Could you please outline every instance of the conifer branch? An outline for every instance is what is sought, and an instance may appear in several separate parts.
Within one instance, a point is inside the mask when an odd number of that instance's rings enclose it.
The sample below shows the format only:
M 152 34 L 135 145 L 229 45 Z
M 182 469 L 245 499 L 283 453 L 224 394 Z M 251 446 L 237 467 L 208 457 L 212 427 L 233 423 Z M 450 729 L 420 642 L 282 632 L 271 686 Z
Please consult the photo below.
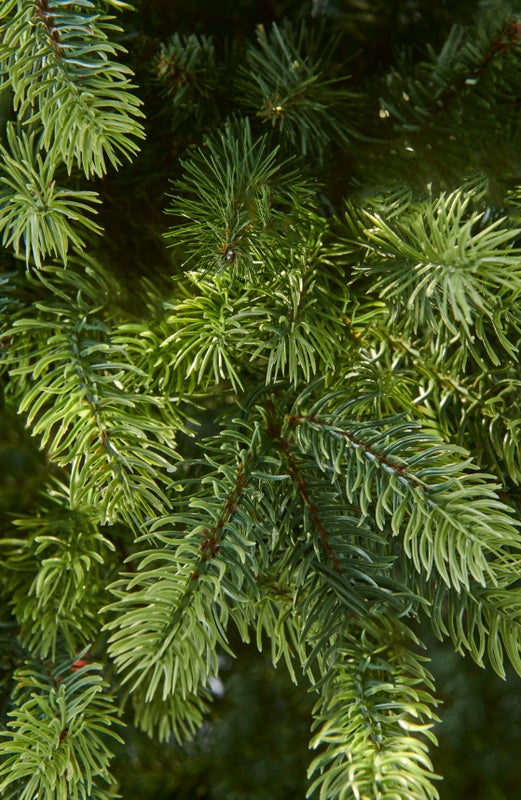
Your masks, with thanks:
M 251 574 L 256 572 L 255 559 L 248 535 L 252 525 L 251 519 L 240 512 L 251 466 L 251 455 L 235 459 L 233 470 L 224 469 L 224 480 L 211 476 L 217 495 L 213 501 L 195 496 L 190 504 L 191 509 L 162 516 L 150 525 L 151 540 L 167 544 L 162 550 L 152 550 L 136 555 L 140 560 L 135 574 L 121 579 L 110 588 L 117 599 L 107 608 L 113 617 L 105 627 L 111 631 L 109 650 L 124 683 L 130 683 L 131 691 L 143 686 L 145 703 L 157 703 L 160 697 L 169 704 L 169 726 L 193 731 L 202 707 L 195 695 L 205 696 L 208 679 L 217 674 L 217 645 L 229 651 L 226 630 L 233 601 L 237 627 L 242 628 L 241 617 L 249 619 L 251 601 L 245 592 L 244 584 L 254 587 Z M 137 716 L 148 727 L 153 724 L 154 711 Z
M 114 168 L 120 164 L 120 156 L 131 158 L 140 150 L 134 139 L 143 138 L 143 128 L 139 120 L 143 115 L 139 108 L 141 101 L 132 93 L 131 70 L 113 58 L 125 49 L 114 41 L 114 36 L 122 30 L 111 22 L 112 18 L 97 12 L 95 3 L 87 0 L 71 5 L 52 0 L 7 0 L 0 12 L 0 62 L 2 74 L 14 91 L 14 105 L 21 119 L 36 121 L 42 126 L 42 141 L 45 147 L 66 164 L 70 173 L 75 162 L 88 177 L 105 174 L 107 160 Z
M 330 544 L 328 534 L 320 517 L 318 507 L 311 497 L 305 480 L 299 469 L 296 457 L 292 452 L 289 439 L 282 437 L 282 424 L 277 419 L 275 406 L 270 393 L 265 406 L 267 411 L 266 426 L 268 436 L 278 445 L 286 460 L 291 478 L 301 499 L 308 511 L 313 525 L 321 540 L 323 549 L 336 571 L 339 571 L 339 561 Z
M 309 794 L 324 800 L 436 800 L 431 755 L 436 702 L 432 678 L 408 624 L 425 618 L 436 636 L 504 678 L 508 660 L 521 675 L 520 523 L 521 381 L 519 130 L 520 24 L 508 10 L 492 20 L 479 12 L 475 27 L 453 28 L 440 51 L 397 61 L 378 40 L 358 56 L 336 38 L 360 17 L 326 3 L 321 24 L 305 18 L 267 25 L 247 30 L 236 4 L 224 2 L 218 39 L 200 18 L 197 35 L 184 31 L 181 5 L 165 13 L 159 42 L 156 11 L 140 8 L 124 34 L 110 13 L 130 8 L 121 0 L 4 0 L 0 5 L 0 255 L 0 633 L 0 793 L 8 800 L 114 800 L 108 740 L 123 712 L 142 731 L 171 747 L 214 729 L 211 706 L 220 667 L 252 640 L 296 681 L 302 674 L 316 693 Z M 100 182 L 105 237 L 93 217 L 99 198 L 85 183 L 139 154 L 132 167 Z M 126 59 L 136 66 L 148 115 L 148 141 L 141 153 L 142 112 Z M 168 252 L 162 249 L 161 198 L 170 179 Z M 392 27 L 397 45 L 417 25 L 410 14 Z M 372 31 L 388 36 L 371 11 Z M 431 13 L 449 24 L 446 8 Z
M 497 90 L 497 71 L 501 70 L 508 75 L 508 82 L 519 75 L 520 65 L 519 50 L 520 34 L 519 21 L 508 12 L 484 26 L 479 22 L 472 26 L 454 26 L 439 54 L 429 48 L 429 59 L 415 66 L 402 62 L 403 76 L 396 70 L 389 77 L 382 105 L 394 122 L 397 129 L 406 132 L 424 131 L 430 128 L 448 131 L 457 119 L 465 118 L 469 124 L 483 109 L 488 108 L 493 125 L 495 113 L 490 113 L 491 108 L 503 114 L 506 122 L 510 122 L 515 111 L 515 103 Z
M 109 800 L 114 797 L 108 768 L 112 755 L 106 744 L 107 737 L 122 741 L 112 727 L 119 724 L 116 714 L 117 710 L 100 674 L 100 665 L 92 662 L 73 670 L 74 660 L 68 660 L 47 670 L 35 665 L 19 670 L 16 676 L 18 700 L 18 707 L 10 713 L 7 729 L 1 732 L 3 760 L 0 766 L 0 791 L 5 792 L 17 788 L 19 800 L 32 800 L 36 797 L 46 800 L 53 800 L 58 796 L 72 796 L 80 800 L 94 797 L 98 800 Z
M 99 234 L 102 230 L 88 215 L 97 213 L 92 205 L 100 202 L 96 192 L 75 190 L 57 182 L 55 172 L 58 165 L 50 153 L 43 154 L 35 143 L 35 132 L 30 135 L 23 131 L 16 132 L 14 126 L 9 125 L 6 132 L 10 150 L 0 146 L 0 231 L 3 245 L 14 249 L 15 253 L 25 255 L 26 266 L 32 261 L 39 269 L 47 256 L 59 257 L 66 265 L 70 247 L 80 252 L 84 249 L 85 241 L 80 234 L 81 229 Z
M 345 88 L 346 78 L 327 78 L 329 54 L 324 43 L 320 45 L 304 24 L 294 27 L 287 21 L 279 27 L 275 22 L 268 33 L 261 24 L 257 28 L 257 46 L 250 46 L 246 53 L 246 63 L 240 68 L 237 89 L 241 102 L 266 124 L 280 132 L 280 138 L 289 151 L 296 149 L 304 155 L 311 155 L 322 159 L 332 141 L 346 143 L 357 136 L 356 128 L 349 116 L 360 102 L 357 94 Z
M 153 410 L 158 404 L 157 399 L 135 390 L 134 381 L 139 371 L 127 358 L 123 349 L 111 342 L 109 328 L 88 304 L 87 299 L 92 290 L 75 302 L 70 295 L 74 288 L 86 288 L 71 270 L 65 273 L 48 269 L 42 280 L 53 279 L 61 299 L 51 298 L 38 309 L 26 309 L 26 315 L 20 315 L 6 333 L 13 341 L 6 358 L 11 374 L 18 376 L 32 376 L 32 386 L 19 401 L 19 413 L 27 413 L 27 423 L 56 464 L 70 467 L 71 503 L 79 506 L 94 502 L 102 521 L 113 521 L 122 517 L 139 526 L 142 515 L 152 514 L 167 503 L 164 486 L 171 481 L 168 476 L 174 469 L 175 452 L 172 446 L 172 432 L 169 425 L 156 418 Z M 42 331 L 46 331 L 46 342 L 35 362 L 30 345 Z
M 165 235 L 174 245 L 178 244 L 184 256 L 184 263 L 204 272 L 220 273 L 226 270 L 247 277 L 250 282 L 255 283 L 257 275 L 272 271 L 270 255 L 275 247 L 283 242 L 289 233 L 288 218 L 294 208 L 308 200 L 312 192 L 311 187 L 295 168 L 290 168 L 288 160 L 277 160 L 277 151 L 270 148 L 266 136 L 254 142 L 249 121 L 240 119 L 229 122 L 224 132 L 207 138 L 203 147 L 190 159 L 183 162 L 183 176 L 176 184 L 177 193 L 171 196 L 172 201 L 166 212 L 184 219 Z
M 0 545 L 5 570 L 4 589 L 10 592 L 13 612 L 20 625 L 19 638 L 31 653 L 43 658 L 56 658 L 57 648 L 72 655 L 96 639 L 100 628 L 98 609 L 106 594 L 106 586 L 115 567 L 113 558 L 114 546 L 99 530 L 95 520 L 86 512 L 67 508 L 69 497 L 61 493 L 55 491 L 54 497 L 63 507 L 53 507 L 36 517 L 27 515 L 14 521 L 18 538 L 1 538 Z
M 484 214 L 470 211 L 472 193 L 455 192 L 451 195 L 441 195 L 431 202 L 411 207 L 404 206 L 400 223 L 363 210 L 359 223 L 348 218 L 347 223 L 354 231 L 359 224 L 357 239 L 366 256 L 357 270 L 374 278 L 374 287 L 382 298 L 388 298 L 393 312 L 416 330 L 426 327 L 437 334 L 444 326 L 451 337 L 463 331 L 467 346 L 472 345 L 472 336 L 483 332 L 478 319 L 485 317 L 493 322 L 499 343 L 512 358 L 516 354 L 503 329 L 502 314 L 521 289 L 520 274 L 518 268 L 518 248 L 514 245 L 520 231 L 502 228 L 503 219 L 481 225 Z
M 520 537 L 510 508 L 499 499 L 496 491 L 499 487 L 486 475 L 467 473 L 470 462 L 459 448 L 452 447 L 409 423 L 390 421 L 389 427 L 351 420 L 339 425 L 337 421 L 354 403 L 349 400 L 328 418 L 320 418 L 312 410 L 309 416 L 289 415 L 286 423 L 294 429 L 299 445 L 305 453 L 312 454 L 325 472 L 345 473 L 345 489 L 349 502 L 358 502 L 364 514 L 373 515 L 379 529 L 383 529 L 388 519 L 393 534 L 403 537 L 403 547 L 418 571 L 426 570 L 428 576 L 435 567 L 447 586 L 468 587 L 470 576 L 483 586 L 496 581 L 490 559 L 511 547 L 519 549 Z M 317 409 L 323 409 L 328 402 L 324 399 L 317 404 Z
M 405 800 L 433 800 L 439 796 L 432 782 L 436 778 L 428 754 L 428 743 L 436 741 L 431 729 L 437 718 L 433 710 L 436 702 L 428 690 L 432 688 L 432 679 L 419 658 L 412 653 L 408 640 L 415 639 L 403 624 L 393 627 L 385 617 L 366 621 L 367 626 L 360 633 L 356 630 L 340 643 L 318 686 L 321 696 L 315 707 L 314 737 L 310 746 L 322 749 L 309 768 L 309 776 L 317 776 L 309 788 L 308 797 L 318 790 L 320 799 L 375 797 L 399 797 Z

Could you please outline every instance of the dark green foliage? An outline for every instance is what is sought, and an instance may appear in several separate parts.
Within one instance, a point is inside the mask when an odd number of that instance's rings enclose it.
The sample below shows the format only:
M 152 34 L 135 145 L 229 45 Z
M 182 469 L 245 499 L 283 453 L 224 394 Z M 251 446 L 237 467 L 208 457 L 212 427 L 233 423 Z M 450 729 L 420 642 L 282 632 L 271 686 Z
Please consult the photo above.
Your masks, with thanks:
M 167 42 L 162 42 L 152 62 L 152 69 L 163 96 L 171 99 L 173 110 L 172 123 L 176 128 L 184 123 L 193 126 L 194 121 L 201 125 L 208 110 L 209 101 L 217 88 L 219 73 L 213 42 L 210 37 L 204 36 L 198 37 L 194 34 L 182 38 L 175 33 Z
M 265 800 L 304 795 L 320 800 L 435 800 L 439 791 L 435 745 L 441 736 L 440 764 L 463 793 L 444 754 L 441 696 L 451 693 L 438 653 L 449 651 L 455 674 L 470 674 L 456 654 L 507 677 L 514 693 L 521 670 L 520 398 L 521 164 L 519 160 L 521 17 L 510 2 L 432 9 L 428 3 L 292 2 L 209 4 L 139 3 L 135 12 L 118 0 L 6 0 L 0 9 L 0 391 L 0 593 L 1 792 L 8 799 L 45 800 L 125 796 Z M 496 773 L 484 770 L 490 797 L 503 798 Z M 313 749 L 305 782 L 305 744 Z
M 238 72 L 239 78 L 237 88 L 240 101 L 264 123 L 278 129 L 281 141 L 289 149 L 308 155 L 322 158 L 328 145 L 337 140 L 344 144 L 349 143 L 349 120 L 352 115 L 349 103 L 354 106 L 356 102 L 356 95 L 346 90 L 341 84 L 342 78 L 335 79 L 327 77 L 328 59 L 325 42 L 318 37 L 312 37 L 304 24 L 295 30 L 287 23 L 280 30 L 275 22 L 268 33 L 262 25 L 257 28 L 257 46 L 248 48 L 245 55 L 245 62 Z

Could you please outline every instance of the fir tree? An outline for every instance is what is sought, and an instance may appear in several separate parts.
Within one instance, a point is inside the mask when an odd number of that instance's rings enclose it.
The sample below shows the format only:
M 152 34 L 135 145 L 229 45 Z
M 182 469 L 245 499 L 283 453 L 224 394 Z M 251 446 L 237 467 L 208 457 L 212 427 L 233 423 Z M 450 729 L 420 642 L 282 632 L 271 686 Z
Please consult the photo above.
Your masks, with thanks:
M 168 3 L 138 3 L 134 12 L 121 0 L 3 0 L 0 10 L 0 336 L 2 460 L 1 506 L 1 796 L 23 800 L 109 799 L 118 795 L 110 765 L 118 742 L 131 741 L 134 727 L 163 742 L 189 742 L 204 724 L 223 662 L 251 640 L 296 681 L 306 681 L 313 699 L 308 796 L 328 800 L 430 800 L 439 796 L 432 761 L 438 700 L 418 622 L 463 655 L 505 677 L 507 663 L 521 675 L 520 396 L 521 193 L 520 146 L 521 18 L 514 3 L 459 4 L 451 9 L 343 2 L 245 4 L 172 9 Z

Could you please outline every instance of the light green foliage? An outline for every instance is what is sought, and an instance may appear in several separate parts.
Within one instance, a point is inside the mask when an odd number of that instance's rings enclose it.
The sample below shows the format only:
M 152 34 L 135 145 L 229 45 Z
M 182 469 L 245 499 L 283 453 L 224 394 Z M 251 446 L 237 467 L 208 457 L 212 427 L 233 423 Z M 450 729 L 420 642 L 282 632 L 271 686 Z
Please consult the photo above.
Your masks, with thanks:
M 440 53 L 402 77 L 397 65 L 346 91 L 347 48 L 323 45 L 336 32 L 334 19 L 315 20 L 319 3 L 301 21 L 251 29 L 231 47 L 214 36 L 165 30 L 163 43 L 138 27 L 154 9 L 138 10 L 126 41 L 144 86 L 148 129 L 139 158 L 141 102 L 134 94 L 121 27 L 106 12 L 125 9 L 118 1 L 6 0 L 0 10 L 0 232 L 0 362 L 2 421 L 18 415 L 41 451 L 38 480 L 23 485 L 24 508 L 6 490 L 0 518 L 0 623 L 6 644 L 0 663 L 1 791 L 8 800 L 107 800 L 116 794 L 108 769 L 117 715 L 164 743 L 196 740 L 210 711 L 222 663 L 251 641 L 295 681 L 306 680 L 314 699 L 308 796 L 320 800 L 436 800 L 438 793 L 431 757 L 438 699 L 416 629 L 419 620 L 459 652 L 505 677 L 507 661 L 521 675 L 520 399 L 520 173 L 491 170 L 494 129 L 516 149 L 519 109 L 506 99 L 517 89 L 521 28 L 509 15 L 471 30 L 453 29 Z M 471 165 L 458 163 L 457 126 L 471 127 L 465 108 L 489 97 L 494 119 L 483 142 L 473 141 Z M 104 174 L 125 158 L 136 162 L 118 176 Z M 98 202 L 105 235 L 90 216 Z M 22 428 L 11 436 L 24 452 Z M 441 169 L 423 180 L 437 158 Z
M 315 734 L 310 746 L 322 749 L 310 766 L 310 776 L 320 773 L 310 787 L 309 796 L 318 788 L 320 799 L 332 797 L 357 800 L 396 800 L 431 799 L 439 796 L 432 783 L 433 775 L 427 742 L 437 743 L 430 729 L 435 715 L 433 711 L 432 680 L 419 657 L 412 654 L 409 645 L 412 635 L 404 625 L 392 625 L 387 619 L 366 620 L 363 631 L 356 631 L 337 647 L 335 654 L 337 661 L 325 674 L 320 687 L 321 696 L 316 708 Z M 426 741 L 415 737 L 421 732 L 426 735 Z M 350 781 L 344 780 L 346 771 Z
M 496 366 L 500 361 L 486 335 L 485 320 L 509 355 L 515 358 L 516 348 L 505 322 L 514 315 L 511 309 L 517 304 L 520 281 L 519 264 L 520 249 L 514 245 L 521 230 L 507 227 L 503 218 L 486 224 L 484 212 L 471 209 L 478 198 L 473 192 L 456 192 L 448 196 L 442 195 L 422 204 L 405 202 L 401 208 L 393 208 L 391 220 L 363 209 L 357 235 L 365 258 L 358 268 L 362 273 L 370 273 L 381 297 L 387 299 L 398 318 L 412 325 L 415 333 L 427 329 L 435 334 L 443 330 L 448 338 L 465 333 L 471 343 L 474 333 L 483 341 L 488 355 Z M 348 219 L 348 224 L 354 227 L 357 223 Z
M 364 517 L 370 514 L 380 530 L 390 526 L 394 535 L 403 536 L 404 551 L 417 570 L 429 577 L 434 567 L 445 582 L 457 590 L 472 580 L 484 585 L 495 579 L 490 558 L 510 546 L 518 547 L 519 537 L 511 512 L 499 500 L 490 476 L 468 473 L 469 461 L 454 448 L 409 422 L 391 420 L 383 427 L 353 419 L 350 412 L 357 399 L 344 402 L 331 413 L 330 407 L 338 398 L 325 395 L 307 414 L 296 413 L 289 416 L 289 425 L 295 429 L 299 450 L 313 455 L 316 464 L 326 473 L 346 474 L 345 492 L 349 503 L 355 503 Z
M 18 407 L 20 413 L 26 413 L 28 422 L 57 465 L 70 465 L 70 492 L 73 505 L 94 504 L 102 521 L 114 521 L 122 515 L 129 521 L 167 502 L 162 484 L 170 482 L 169 473 L 174 471 L 176 456 L 169 427 L 155 412 L 161 401 L 136 390 L 135 381 L 140 372 L 129 360 L 123 347 L 111 338 L 107 324 L 97 314 L 96 302 L 102 298 L 97 285 L 91 287 L 71 272 L 64 273 L 47 268 L 47 279 L 55 278 L 56 284 L 44 283 L 49 295 L 47 303 L 42 295 L 36 314 L 30 317 L 20 315 L 4 333 L 18 343 L 18 348 L 7 355 L 7 363 L 15 376 L 29 376 L 33 384 L 30 390 L 27 385 Z M 46 343 L 36 353 L 31 343 L 44 333 Z M 165 476 L 159 483 L 156 478 L 158 471 Z
M 114 551 L 114 545 L 100 532 L 87 513 L 72 510 L 66 513 L 49 508 L 38 516 L 21 518 L 14 521 L 19 538 L 1 540 L 2 559 L 5 571 L 5 581 L 11 593 L 13 612 L 20 625 L 20 638 L 30 651 L 45 658 L 54 655 L 62 637 L 72 653 L 93 640 L 99 629 L 98 607 L 106 592 L 105 585 L 110 576 L 110 553 Z
M 43 144 L 55 157 L 63 160 L 69 171 L 77 164 L 87 176 L 102 175 L 107 171 L 107 160 L 112 167 L 118 166 L 122 155 L 130 159 L 139 149 L 132 137 L 143 137 L 143 129 L 138 119 L 142 114 L 139 109 L 140 100 L 131 93 L 130 70 L 113 58 L 124 49 L 112 39 L 122 30 L 106 15 L 99 13 L 96 2 L 81 0 L 72 4 L 60 1 L 35 3 L 31 0 L 7 0 L 0 11 L 0 46 L 1 74 L 7 78 L 14 94 L 13 102 L 20 118 L 38 120 L 41 126 Z
M 328 261 L 323 239 L 326 227 L 324 219 L 300 208 L 287 234 L 292 246 L 282 247 L 281 242 L 266 254 L 266 261 L 258 264 L 258 274 L 247 287 L 227 271 L 210 279 L 193 275 L 188 297 L 174 304 L 170 300 L 165 303 L 165 337 L 159 346 L 163 351 L 161 358 L 172 370 L 172 374 L 182 378 L 185 388 L 206 387 L 213 382 L 228 378 L 234 388 L 244 388 L 237 365 L 248 371 L 248 362 L 266 369 L 266 384 L 281 378 L 287 378 L 296 386 L 301 379 L 308 381 L 322 371 L 332 369 L 341 344 L 345 323 L 342 314 L 345 306 L 344 289 L 340 284 L 340 275 Z M 273 275 L 263 285 L 258 285 L 265 269 Z M 321 336 L 324 324 L 329 328 L 327 340 Z M 273 271 L 279 263 L 285 266 L 277 274 Z
M 187 221 L 172 227 L 167 234 L 174 244 L 179 244 L 185 264 L 196 265 L 198 269 L 220 272 L 227 268 L 247 275 L 251 282 L 255 275 L 273 269 L 270 257 L 273 249 L 291 235 L 291 214 L 296 202 L 308 199 L 312 192 L 311 187 L 288 162 L 277 157 L 277 149 L 270 148 L 266 136 L 253 142 L 250 123 L 246 120 L 229 122 L 224 132 L 209 138 L 195 156 L 183 164 L 183 176 L 176 185 L 176 193 L 167 211 Z
M 1 147 L 2 163 L 0 169 L 0 207 L 4 209 L 0 224 L 0 229 L 3 233 L 2 241 L 5 247 L 12 246 L 15 252 L 24 254 L 27 266 L 31 260 L 39 268 L 46 256 L 55 256 L 66 264 L 69 248 L 83 250 L 85 243 L 79 234 L 82 227 L 99 234 L 101 228 L 85 214 L 96 213 L 91 204 L 99 202 L 96 192 L 74 190 L 58 185 L 55 178 L 56 162 L 49 153 L 43 154 L 35 145 L 34 134 L 30 137 L 23 131 L 16 133 L 14 127 L 9 126 L 7 130 L 10 152 Z
M 18 699 L 18 707 L 11 712 L 6 730 L 2 732 L 4 760 L 0 769 L 0 791 L 9 793 L 4 796 L 30 800 L 36 797 L 46 800 L 83 800 L 87 798 L 106 800 L 114 796 L 110 788 L 111 779 L 108 770 L 110 755 L 103 738 L 120 738 L 111 727 L 117 723 L 116 710 L 112 698 L 106 692 L 106 685 L 100 674 L 100 665 L 93 663 L 76 668 L 70 659 L 55 666 L 52 672 L 41 672 L 30 666 L 19 670 L 15 677 L 15 695 Z M 109 784 L 107 791 L 99 780 Z M 19 758 L 22 751 L 25 758 Z

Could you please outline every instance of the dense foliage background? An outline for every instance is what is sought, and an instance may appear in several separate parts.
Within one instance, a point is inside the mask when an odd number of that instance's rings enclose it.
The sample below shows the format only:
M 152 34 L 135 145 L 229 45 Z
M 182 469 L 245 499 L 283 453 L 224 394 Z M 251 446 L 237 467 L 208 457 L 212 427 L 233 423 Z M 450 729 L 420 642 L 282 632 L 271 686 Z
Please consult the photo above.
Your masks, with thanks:
M 317 483 L 336 538 L 334 511 L 345 506 L 319 482 L 312 459 L 298 466 L 276 420 L 278 412 L 297 429 L 307 403 L 336 414 L 335 391 L 353 386 L 352 419 L 389 420 L 390 437 L 416 436 L 413 428 L 400 433 L 400 413 L 458 449 L 433 455 L 432 476 L 471 455 L 481 471 L 495 475 L 497 495 L 483 482 L 464 502 L 491 514 L 489 551 L 467 558 L 450 530 L 446 550 L 428 542 L 418 546 L 413 567 L 388 567 L 397 550 L 375 542 L 380 532 L 391 540 L 391 518 L 402 508 L 379 483 L 373 496 L 348 498 L 351 511 L 377 519 L 366 536 L 381 572 L 367 572 L 383 594 L 410 590 L 407 609 L 389 604 L 427 646 L 441 721 L 434 724 L 440 747 L 429 749 L 442 800 L 501 800 L 517 796 L 520 781 L 521 687 L 512 667 L 501 680 L 503 647 L 519 671 L 519 543 L 508 520 L 520 516 L 521 377 L 518 364 L 521 190 L 521 6 L 513 2 L 428 2 L 423 0 L 286 2 L 137 0 L 132 11 L 120 2 L 5 1 L 0 11 L 0 140 L 2 151 L 0 202 L 0 343 L 2 358 L 0 423 L 1 719 L 5 735 L 3 798 L 111 797 L 110 790 L 86 787 L 61 751 L 74 723 L 52 727 L 47 791 L 29 783 L 37 758 L 20 767 L 36 733 L 60 718 L 59 687 L 94 698 L 100 673 L 115 698 L 113 711 L 100 706 L 84 725 L 122 714 L 127 726 L 111 747 L 111 772 L 123 799 L 273 800 L 306 796 L 312 709 L 318 701 L 307 674 L 292 681 L 284 662 L 298 661 L 289 631 L 273 662 L 270 639 L 280 635 L 271 619 L 257 633 L 262 652 L 242 635 L 249 619 L 215 640 L 220 672 L 207 685 L 210 707 L 164 711 L 165 695 L 147 712 L 146 684 L 161 681 L 151 666 L 133 702 L 117 677 L 139 668 L 137 638 L 118 651 L 118 627 L 135 593 L 146 612 L 148 583 L 168 579 L 167 566 L 140 582 L 133 556 L 154 568 L 153 548 L 171 553 L 173 536 L 209 509 L 225 528 L 243 500 L 240 479 L 230 477 L 231 455 L 256 435 L 251 418 L 262 403 L 259 386 L 278 386 L 264 404 L 266 437 L 279 444 L 293 499 L 265 490 L 291 519 L 284 534 L 296 549 L 306 524 L 315 529 L 318 566 L 334 584 L 338 561 L 307 489 Z M 500 633 L 489 616 L 460 629 L 453 620 L 442 643 L 437 611 L 427 620 L 413 594 L 429 597 L 442 615 L 459 617 L 428 570 L 451 573 L 445 582 L 470 595 L 497 557 L 500 588 L 508 587 Z M 75 47 L 74 78 L 87 96 L 98 98 L 103 132 L 79 118 L 78 105 L 44 71 Z M 431 266 L 441 250 L 454 268 L 447 279 L 414 273 L 421 251 Z M 272 557 L 288 584 L 271 584 L 284 595 L 303 561 Z M 219 561 L 219 541 L 206 530 L 200 549 L 211 566 Z M 135 458 L 124 477 L 113 465 L 110 442 Z M 341 457 L 312 439 L 301 445 L 320 462 Z M 76 392 L 81 359 L 88 365 L 79 377 L 97 433 L 94 437 Z M 94 45 L 88 40 L 103 13 L 116 15 Z M 278 488 L 275 455 L 258 470 Z M 375 435 L 375 458 L 383 463 L 394 450 Z M 78 354 L 62 351 L 61 335 L 77 342 Z M 249 559 L 243 538 L 235 551 L 237 563 Z M 239 606 L 247 594 L 242 576 L 236 586 Z M 231 207 L 234 230 L 220 228 Z M 105 773 L 103 748 L 93 775 Z M 299 257 L 316 271 L 300 274 Z M 400 265 L 398 278 L 389 277 L 389 264 Z M 224 610 L 208 623 L 223 627 Z M 233 206 L 244 183 L 240 214 Z M 285 331 L 301 314 L 302 328 Z M 158 742 L 161 714 L 169 718 Z M 418 453 L 428 447 L 417 433 Z M 492 538 L 504 534 L 503 550 Z

